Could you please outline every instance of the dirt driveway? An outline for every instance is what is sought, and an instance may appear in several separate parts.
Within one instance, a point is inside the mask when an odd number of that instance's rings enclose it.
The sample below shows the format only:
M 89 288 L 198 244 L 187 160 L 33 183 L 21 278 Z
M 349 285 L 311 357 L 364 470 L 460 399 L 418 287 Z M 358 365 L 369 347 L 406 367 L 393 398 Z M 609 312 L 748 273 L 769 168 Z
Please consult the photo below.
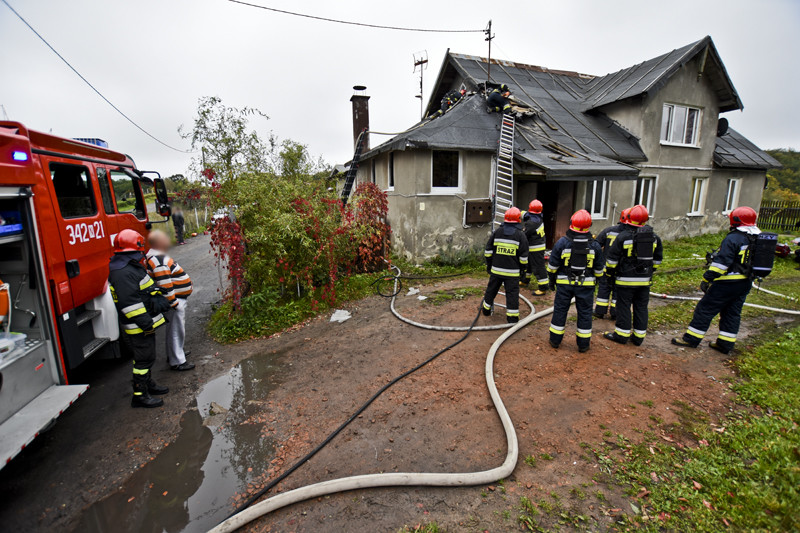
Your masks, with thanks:
M 93 389 L 45 435 L 0 473 L 0 522 L 11 530 L 142 531 L 204 531 L 224 518 L 243 493 L 252 492 L 314 446 L 380 386 L 462 335 L 428 331 L 405 325 L 390 315 L 387 300 L 375 296 L 345 307 L 354 315 L 342 324 L 331 324 L 325 314 L 292 333 L 224 348 L 206 338 L 202 328 L 219 282 L 205 239 L 196 239 L 174 254 L 204 289 L 195 295 L 189 342 L 199 371 L 175 375 L 162 367 L 155 376 L 173 388 L 166 409 L 145 412 L 128 408 L 129 363 L 98 364 L 86 375 Z M 360 491 L 335 495 L 285 508 L 252 525 L 252 531 L 308 532 L 333 531 L 396 531 L 405 524 L 435 521 L 448 531 L 517 531 L 521 496 L 540 504 L 539 524 L 605 529 L 630 508 L 621 488 L 611 483 L 593 448 L 603 442 L 623 447 L 646 431 L 695 447 L 693 437 L 679 430 L 680 418 L 695 409 L 719 415 L 730 409 L 729 384 L 733 374 L 723 357 L 707 348 L 690 353 L 668 344 L 672 332 L 650 333 L 643 348 L 621 347 L 599 337 L 612 323 L 596 320 L 592 351 L 579 355 L 574 344 L 574 321 L 567 322 L 568 335 L 559 351 L 547 345 L 547 318 L 523 329 L 503 346 L 496 360 L 496 381 L 520 438 L 520 460 L 511 477 L 493 486 L 452 489 L 406 488 Z M 280 490 L 349 475 L 389 471 L 464 472 L 495 467 L 505 458 L 505 439 L 482 377 L 485 357 L 498 332 L 476 332 L 456 348 L 389 390 L 322 452 L 283 483 Z M 469 324 L 479 301 L 483 279 L 457 279 L 420 287 L 428 301 L 405 295 L 397 301 L 400 311 L 418 321 L 446 325 Z M 479 323 L 503 323 L 502 313 Z M 550 305 L 547 297 L 535 302 L 540 309 Z

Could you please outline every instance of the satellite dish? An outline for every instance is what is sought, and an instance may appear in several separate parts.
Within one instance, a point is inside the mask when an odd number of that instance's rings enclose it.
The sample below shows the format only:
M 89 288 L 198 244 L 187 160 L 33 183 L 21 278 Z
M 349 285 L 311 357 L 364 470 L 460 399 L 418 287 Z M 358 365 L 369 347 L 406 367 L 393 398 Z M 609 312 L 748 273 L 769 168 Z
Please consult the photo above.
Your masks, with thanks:
M 717 136 L 719 137 L 723 136 L 727 133 L 729 126 L 728 120 L 725 118 L 720 118 L 718 121 Z

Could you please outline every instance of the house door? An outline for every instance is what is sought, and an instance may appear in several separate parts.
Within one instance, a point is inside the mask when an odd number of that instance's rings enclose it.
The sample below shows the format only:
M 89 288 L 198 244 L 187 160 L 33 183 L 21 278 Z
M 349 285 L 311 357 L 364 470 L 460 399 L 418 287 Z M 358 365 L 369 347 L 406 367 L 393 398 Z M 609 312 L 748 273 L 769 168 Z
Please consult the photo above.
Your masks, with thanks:
M 569 226 L 569 222 L 574 210 L 575 182 L 561 182 L 545 181 L 538 184 L 537 198 L 543 203 L 543 213 L 546 235 L 546 244 L 549 250 L 560 237 L 564 236 Z

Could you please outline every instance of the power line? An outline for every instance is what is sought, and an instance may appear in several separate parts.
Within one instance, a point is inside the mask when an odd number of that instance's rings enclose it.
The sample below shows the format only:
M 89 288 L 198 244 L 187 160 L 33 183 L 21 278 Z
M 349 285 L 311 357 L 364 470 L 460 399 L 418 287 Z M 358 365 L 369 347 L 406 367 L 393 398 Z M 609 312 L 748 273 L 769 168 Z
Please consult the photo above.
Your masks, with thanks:
M 288 15 L 335 23 L 365 27 L 390 30 L 416 32 L 443 33 L 476 33 L 483 32 L 483 29 L 476 30 L 472 29 L 439 29 L 417 28 L 389 26 L 348 21 L 323 17 L 273 8 L 255 4 L 239 0 L 227 0 L 230 2 L 260 9 Z
M 162 141 L 150 133 L 138 124 L 121 110 L 107 98 L 79 72 L 40 34 L 6 1 L 8 0 L 0 0 L 57 56 L 84 82 L 99 96 L 124 118 L 134 126 L 149 137 L 164 146 L 175 151 L 183 153 L 195 153 L 191 151 L 176 148 Z

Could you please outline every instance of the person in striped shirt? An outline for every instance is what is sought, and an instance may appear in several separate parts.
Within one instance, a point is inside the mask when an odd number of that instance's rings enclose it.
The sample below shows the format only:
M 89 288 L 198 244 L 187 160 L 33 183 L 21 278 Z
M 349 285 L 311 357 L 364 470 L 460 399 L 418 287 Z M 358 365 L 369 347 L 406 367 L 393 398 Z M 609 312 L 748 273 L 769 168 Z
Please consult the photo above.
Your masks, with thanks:
M 147 270 L 171 305 L 171 309 L 167 314 L 166 348 L 168 360 L 171 369 L 177 371 L 187 371 L 196 368 L 193 363 L 186 361 L 186 356 L 188 352 L 184 350 L 185 334 L 185 320 L 187 301 L 192 292 L 192 283 L 188 274 L 167 253 L 171 245 L 170 239 L 162 230 L 152 230 L 148 238 L 150 249 L 147 253 Z

